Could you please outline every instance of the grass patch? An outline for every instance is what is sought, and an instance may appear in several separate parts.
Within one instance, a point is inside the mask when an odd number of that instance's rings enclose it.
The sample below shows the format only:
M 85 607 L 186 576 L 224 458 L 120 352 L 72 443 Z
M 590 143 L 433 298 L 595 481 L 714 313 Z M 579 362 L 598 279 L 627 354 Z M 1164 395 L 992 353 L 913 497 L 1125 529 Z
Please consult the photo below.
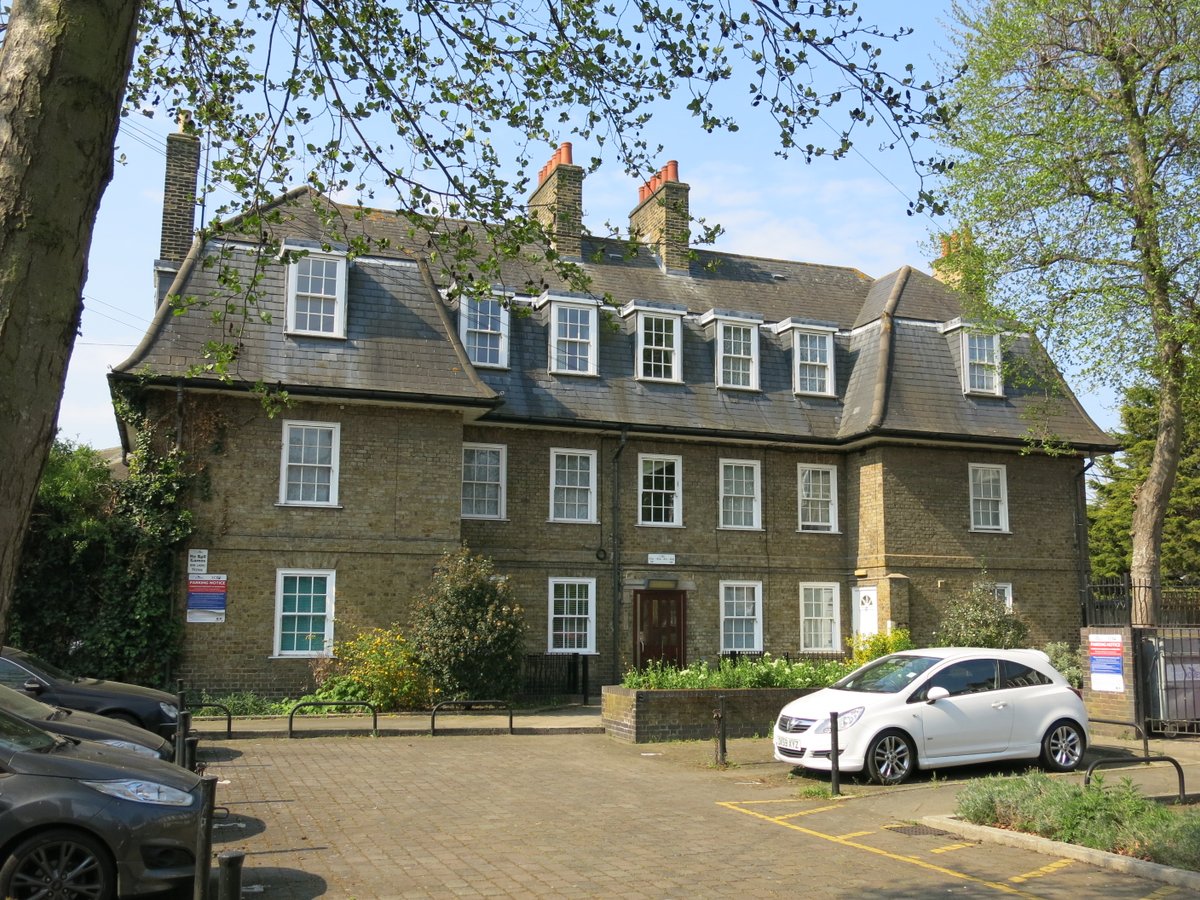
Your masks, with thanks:
M 1097 775 L 1087 787 L 1036 773 L 1015 777 L 994 776 L 969 783 L 958 793 L 957 814 L 966 821 L 1039 835 L 1046 838 L 1146 860 L 1178 868 L 1200 871 L 1200 812 L 1172 809 L 1142 795 L 1128 777 L 1110 787 Z

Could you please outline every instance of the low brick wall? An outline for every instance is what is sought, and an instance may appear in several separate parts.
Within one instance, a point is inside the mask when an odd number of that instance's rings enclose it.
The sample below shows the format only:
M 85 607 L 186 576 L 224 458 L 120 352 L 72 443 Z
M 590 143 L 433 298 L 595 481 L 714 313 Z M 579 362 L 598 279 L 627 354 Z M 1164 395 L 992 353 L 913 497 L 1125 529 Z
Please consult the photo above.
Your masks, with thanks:
M 602 723 L 607 734 L 619 740 L 634 743 L 710 739 L 715 735 L 714 711 L 718 705 L 718 696 L 725 696 L 726 733 L 728 738 L 768 736 L 780 709 L 788 702 L 812 691 L 774 688 L 726 690 L 638 690 L 605 685 L 602 689 Z

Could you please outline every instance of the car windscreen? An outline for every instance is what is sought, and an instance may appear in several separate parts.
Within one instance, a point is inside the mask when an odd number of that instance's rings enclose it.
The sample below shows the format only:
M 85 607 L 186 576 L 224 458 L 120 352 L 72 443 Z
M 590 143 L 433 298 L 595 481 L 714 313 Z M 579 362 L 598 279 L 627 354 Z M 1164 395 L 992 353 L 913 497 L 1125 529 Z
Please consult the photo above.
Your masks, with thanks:
M 874 661 L 859 669 L 832 685 L 834 689 L 872 693 L 896 693 L 910 686 L 920 675 L 940 661 L 938 657 L 910 655 L 887 656 Z
M 24 651 L 17 651 L 10 649 L 5 653 L 15 660 L 26 664 L 31 668 L 39 670 L 52 677 L 63 681 L 72 682 L 76 680 L 75 676 L 40 658 Z
M 50 706 L 14 689 L 0 685 L 0 709 L 24 718 L 48 719 L 55 711 L 54 707 Z
M 9 714 L 0 711 L 0 750 L 7 751 L 48 750 L 55 745 L 55 737 Z

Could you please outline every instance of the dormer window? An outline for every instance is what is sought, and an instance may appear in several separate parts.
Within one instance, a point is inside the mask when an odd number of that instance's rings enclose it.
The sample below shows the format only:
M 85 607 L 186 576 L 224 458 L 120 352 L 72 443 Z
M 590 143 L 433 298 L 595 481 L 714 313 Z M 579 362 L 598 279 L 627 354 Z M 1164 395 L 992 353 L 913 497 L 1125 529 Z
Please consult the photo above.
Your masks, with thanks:
M 776 333 L 791 331 L 793 358 L 793 389 L 796 394 L 831 396 L 836 394 L 834 327 L 801 322 L 794 319 L 788 319 L 775 326 Z
M 964 393 L 1002 394 L 1002 380 L 1000 376 L 1000 358 L 999 335 L 966 331 L 962 342 L 964 357 Z
M 307 253 L 288 264 L 287 278 L 287 330 L 291 334 L 345 338 L 347 261 L 344 253 L 310 249 L 289 244 L 285 246 L 285 250 L 294 252 L 298 250 Z
M 683 379 L 682 370 L 682 336 L 684 308 L 631 301 L 621 309 L 622 316 L 636 315 L 636 344 L 635 377 L 640 380 L 680 383 Z
M 748 390 L 759 390 L 759 350 L 758 329 L 762 318 L 746 314 L 724 313 L 713 310 L 704 315 L 700 320 L 701 325 L 715 324 L 714 342 L 715 354 L 714 374 L 716 386 L 720 388 Z
M 472 363 L 480 367 L 506 368 L 508 364 L 509 322 L 509 310 L 500 296 L 478 298 L 465 298 L 461 299 L 459 322 L 460 337 Z
M 576 298 L 566 299 L 544 294 L 534 303 L 535 309 L 550 304 L 549 326 L 548 369 L 551 374 L 594 376 L 598 374 L 598 302 L 589 298 Z

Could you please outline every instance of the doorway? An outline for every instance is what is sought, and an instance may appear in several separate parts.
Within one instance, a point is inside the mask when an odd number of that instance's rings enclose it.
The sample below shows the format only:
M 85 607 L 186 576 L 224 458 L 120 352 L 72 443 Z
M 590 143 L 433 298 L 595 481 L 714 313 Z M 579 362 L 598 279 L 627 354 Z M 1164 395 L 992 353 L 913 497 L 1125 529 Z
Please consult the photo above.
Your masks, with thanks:
M 634 601 L 633 658 L 635 667 L 640 668 L 651 662 L 682 668 L 686 664 L 684 642 L 685 629 L 686 591 L 634 591 Z
M 852 594 L 852 623 L 853 633 L 859 637 L 870 637 L 879 634 L 877 587 L 853 587 Z

